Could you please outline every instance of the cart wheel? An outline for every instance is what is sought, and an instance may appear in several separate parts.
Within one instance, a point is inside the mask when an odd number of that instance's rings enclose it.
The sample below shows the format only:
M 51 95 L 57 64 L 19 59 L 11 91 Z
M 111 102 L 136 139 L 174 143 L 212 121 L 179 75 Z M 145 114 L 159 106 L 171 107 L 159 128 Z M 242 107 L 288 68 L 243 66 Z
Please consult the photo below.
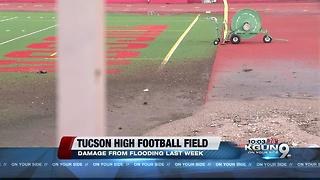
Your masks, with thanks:
M 216 38 L 218 39 L 214 40 L 213 44 L 216 45 L 218 45 L 220 42 L 220 38 Z
M 231 35 L 231 36 L 230 40 L 232 44 L 239 44 L 240 42 L 240 36 L 239 36 L 235 34 Z
M 272 41 L 272 37 L 268 35 L 265 35 L 263 38 L 263 42 L 266 43 L 271 43 Z

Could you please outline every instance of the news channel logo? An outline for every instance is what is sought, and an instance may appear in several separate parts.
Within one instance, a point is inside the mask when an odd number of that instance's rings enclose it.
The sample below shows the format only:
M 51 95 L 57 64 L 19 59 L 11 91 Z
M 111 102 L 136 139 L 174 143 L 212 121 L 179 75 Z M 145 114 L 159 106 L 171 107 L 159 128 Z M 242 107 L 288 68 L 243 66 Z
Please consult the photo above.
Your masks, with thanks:
M 252 138 L 248 140 L 248 144 L 245 145 L 245 150 L 249 153 L 259 154 L 262 155 L 262 158 L 268 160 L 275 159 L 279 159 L 290 158 L 291 156 L 291 154 L 289 154 L 290 148 L 288 144 L 284 143 L 279 143 L 278 139 L 272 138 Z

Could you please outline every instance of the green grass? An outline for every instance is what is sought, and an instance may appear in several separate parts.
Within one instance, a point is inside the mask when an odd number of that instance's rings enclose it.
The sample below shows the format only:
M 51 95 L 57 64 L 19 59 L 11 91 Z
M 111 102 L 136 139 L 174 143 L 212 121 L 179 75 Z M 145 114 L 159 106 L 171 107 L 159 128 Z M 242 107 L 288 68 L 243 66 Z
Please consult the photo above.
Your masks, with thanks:
M 181 35 L 195 18 L 195 14 L 168 15 L 152 16 L 133 14 L 107 14 L 106 23 L 109 26 L 125 26 L 148 25 L 167 25 L 168 29 L 158 36 L 156 40 L 150 43 L 148 48 L 139 50 L 142 53 L 140 57 L 132 60 L 133 64 L 129 66 L 121 67 L 119 68 L 126 69 L 124 75 L 129 75 L 138 71 L 146 65 L 150 65 L 155 67 L 160 65 L 166 55 Z M 211 43 L 216 36 L 214 24 L 206 19 L 207 15 L 201 15 L 199 20 L 174 53 L 168 65 L 173 61 L 178 63 L 183 60 L 193 60 L 193 61 L 212 58 L 216 47 Z M 43 29 L 56 24 L 56 16 L 54 13 L 46 12 L 0 12 L 0 43 Z M 0 59 L 8 60 L 3 56 L 7 53 L 14 51 L 27 49 L 26 46 L 35 43 L 42 42 L 42 39 L 49 36 L 55 36 L 56 28 L 51 29 L 10 42 L 6 44 L 0 45 Z M 13 77 L 17 77 L 21 76 L 21 73 L 1 73 L 0 78 Z M 18 17 L 11 20 L 1 22 L 1 21 L 13 17 Z M 35 76 L 34 72 L 26 75 L 29 76 Z

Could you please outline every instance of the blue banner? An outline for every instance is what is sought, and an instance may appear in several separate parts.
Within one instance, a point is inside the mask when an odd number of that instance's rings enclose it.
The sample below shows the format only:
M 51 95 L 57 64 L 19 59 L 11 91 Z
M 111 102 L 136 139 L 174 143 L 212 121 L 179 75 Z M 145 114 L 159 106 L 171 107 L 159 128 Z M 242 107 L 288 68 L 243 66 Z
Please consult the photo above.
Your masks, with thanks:
M 305 148 L 290 149 L 290 156 L 286 158 L 270 159 L 265 159 L 263 154 L 249 152 L 243 148 L 237 147 L 230 143 L 222 143 L 218 151 L 205 151 L 204 155 L 200 158 L 193 158 L 181 156 L 176 158 L 156 157 L 158 156 L 150 157 L 133 158 L 129 156 L 124 156 L 109 158 L 104 157 L 100 159 L 78 159 L 64 160 L 58 159 L 58 148 L 4 148 L 0 149 L 0 178 L 130 178 L 136 177 L 139 178 L 158 178 L 162 177 L 181 178 L 207 178 L 212 177 L 237 178 L 260 177 L 275 177 L 316 178 L 320 177 L 320 148 L 309 149 Z

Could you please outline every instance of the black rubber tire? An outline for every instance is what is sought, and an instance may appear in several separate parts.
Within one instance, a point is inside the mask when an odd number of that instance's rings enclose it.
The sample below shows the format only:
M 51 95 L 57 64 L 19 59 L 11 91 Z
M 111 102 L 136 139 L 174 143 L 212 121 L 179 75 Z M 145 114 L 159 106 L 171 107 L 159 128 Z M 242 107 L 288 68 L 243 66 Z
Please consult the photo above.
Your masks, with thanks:
M 268 35 L 265 35 L 263 38 L 263 42 L 266 43 L 271 43 L 272 41 L 272 37 Z
M 235 34 L 232 34 L 230 40 L 232 44 L 239 44 L 241 40 L 240 38 L 241 37 Z
M 214 40 L 213 44 L 216 45 L 218 45 L 220 42 L 220 38 L 216 38 L 218 39 Z

